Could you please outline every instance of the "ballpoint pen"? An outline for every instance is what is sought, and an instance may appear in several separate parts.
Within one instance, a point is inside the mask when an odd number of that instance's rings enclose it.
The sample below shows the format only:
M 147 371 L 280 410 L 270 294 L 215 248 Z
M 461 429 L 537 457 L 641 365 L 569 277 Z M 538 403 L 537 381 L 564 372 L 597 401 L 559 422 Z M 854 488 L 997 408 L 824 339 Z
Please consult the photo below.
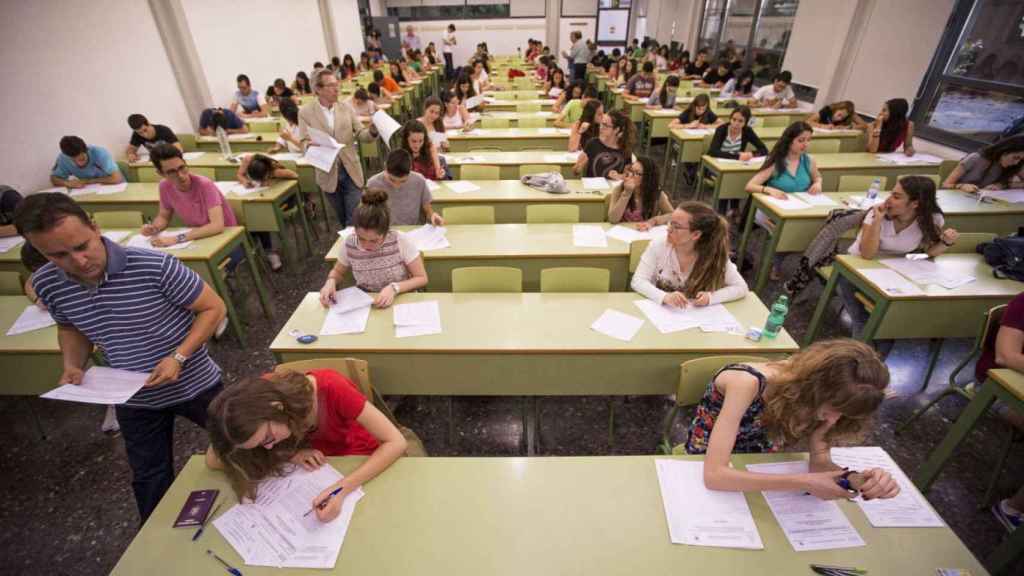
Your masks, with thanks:
M 340 493 L 343 489 L 343 487 L 339 487 L 329 493 L 329 494 L 320 504 L 306 512 L 302 517 L 307 517 L 311 513 L 317 508 L 323 508 L 331 498 L 335 496 Z
M 217 561 L 224 566 L 227 571 L 234 576 L 242 576 L 242 572 L 229 564 L 221 558 L 211 550 L 207 549 L 207 554 L 212 557 Z
M 192 541 L 196 541 L 202 534 L 207 524 L 212 518 L 220 507 L 222 503 L 218 503 L 208 515 L 192 537 Z

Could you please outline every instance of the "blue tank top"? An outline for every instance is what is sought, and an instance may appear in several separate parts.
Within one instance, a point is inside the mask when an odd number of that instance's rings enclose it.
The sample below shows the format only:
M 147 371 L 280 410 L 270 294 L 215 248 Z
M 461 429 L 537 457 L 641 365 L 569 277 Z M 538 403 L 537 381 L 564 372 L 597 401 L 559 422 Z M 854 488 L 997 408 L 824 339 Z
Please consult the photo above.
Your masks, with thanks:
M 243 95 L 240 91 L 236 91 L 235 96 L 236 99 L 239 104 L 246 113 L 253 113 L 258 111 L 259 109 L 258 99 L 259 95 L 258 91 L 252 89 L 248 95 Z
M 786 193 L 803 192 L 807 191 L 812 184 L 812 180 L 810 170 L 810 158 L 806 153 L 800 156 L 798 167 L 794 176 L 787 170 L 780 172 L 775 172 L 771 178 L 766 182 L 766 185 L 782 191 Z

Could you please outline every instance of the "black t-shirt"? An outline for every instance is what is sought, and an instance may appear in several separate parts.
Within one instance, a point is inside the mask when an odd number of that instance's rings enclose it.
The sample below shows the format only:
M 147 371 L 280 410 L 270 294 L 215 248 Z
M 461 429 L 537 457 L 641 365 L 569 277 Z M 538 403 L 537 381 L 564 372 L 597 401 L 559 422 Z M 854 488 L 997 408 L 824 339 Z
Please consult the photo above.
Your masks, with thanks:
M 709 107 L 705 111 L 699 118 L 701 124 L 710 125 L 717 121 L 718 117 Z M 688 124 L 698 119 L 698 117 L 688 108 L 681 113 L 678 117 L 679 122 L 683 124 Z
M 727 70 L 725 74 L 719 74 L 718 66 L 710 70 L 704 75 L 703 80 L 706 84 L 713 85 L 720 82 L 724 83 L 733 77 L 733 73 L 731 70 Z
M 687 65 L 685 73 L 689 76 L 697 75 L 702 77 L 707 70 L 709 66 L 708 62 L 705 62 L 699 65 L 693 62 Z
M 603 144 L 600 139 L 595 137 L 590 140 L 584 147 L 584 152 L 587 156 L 588 160 L 586 167 L 585 177 L 606 177 L 610 171 L 623 172 L 628 160 L 623 150 L 610 148 Z
M 179 141 L 172 130 L 166 126 L 162 125 L 153 125 L 155 132 L 153 139 L 147 139 L 141 136 L 133 130 L 130 142 L 131 146 L 137 147 L 143 144 L 148 151 L 159 144 L 172 144 Z
M 293 92 L 289 87 L 285 87 L 280 95 L 275 93 L 277 92 L 272 92 L 276 98 L 290 98 L 293 96 Z

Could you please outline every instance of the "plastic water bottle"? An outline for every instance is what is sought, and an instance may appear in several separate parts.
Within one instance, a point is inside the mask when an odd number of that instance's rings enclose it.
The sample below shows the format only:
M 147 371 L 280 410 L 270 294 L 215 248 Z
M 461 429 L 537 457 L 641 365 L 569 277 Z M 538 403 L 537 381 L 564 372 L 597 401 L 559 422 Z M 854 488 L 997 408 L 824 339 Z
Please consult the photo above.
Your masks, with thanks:
M 221 154 L 223 155 L 225 159 L 230 160 L 232 156 L 227 134 L 223 127 L 218 126 L 215 132 Z
M 521 47 L 517 47 L 517 55 L 520 60 L 522 59 L 522 51 Z
M 772 307 L 762 332 L 762 337 L 766 339 L 773 339 L 777 336 L 783 325 L 786 316 L 788 312 L 788 297 L 785 295 L 780 295 Z
M 872 183 L 867 192 L 866 197 L 868 206 L 873 205 L 878 196 L 880 190 L 881 184 L 879 178 L 875 178 Z

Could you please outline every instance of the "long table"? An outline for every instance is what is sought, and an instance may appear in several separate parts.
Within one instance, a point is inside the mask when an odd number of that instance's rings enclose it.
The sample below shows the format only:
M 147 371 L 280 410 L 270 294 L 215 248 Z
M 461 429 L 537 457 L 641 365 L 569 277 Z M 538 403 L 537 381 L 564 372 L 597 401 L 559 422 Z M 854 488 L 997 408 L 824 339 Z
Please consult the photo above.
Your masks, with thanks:
M 3 383 L 0 387 L 0 395 L 39 395 L 54 388 L 63 371 L 62 355 L 58 344 L 57 327 L 55 326 L 11 336 L 5 334 L 26 307 L 33 304 L 24 296 L 0 296 L 0 360 L 3 366 Z
M 494 165 L 500 167 L 499 180 L 514 180 L 519 178 L 519 170 L 520 166 L 529 164 L 550 165 L 558 166 L 566 179 L 577 178 L 572 169 L 576 161 L 578 154 L 561 151 L 522 151 L 498 152 L 445 153 L 444 157 L 456 180 L 461 179 L 461 167 L 465 165 Z
M 565 267 L 593 267 L 607 269 L 610 274 L 610 290 L 615 291 L 626 290 L 630 250 L 629 244 L 610 238 L 606 248 L 578 247 L 573 245 L 573 224 L 496 224 L 491 225 L 459 225 L 447 226 L 447 237 L 451 245 L 446 248 L 423 252 L 424 262 L 429 280 L 427 290 L 434 292 L 451 292 L 451 273 L 455 268 L 480 266 L 502 266 L 519 268 L 523 273 L 523 291 L 535 291 L 540 290 L 540 273 L 544 268 Z M 324 258 L 333 265 L 344 241 L 338 238 Z M 399 226 L 398 230 L 406 231 L 415 227 Z M 606 229 L 612 225 L 606 224 L 596 224 Z
M 232 152 L 265 152 L 274 146 L 278 136 L 276 132 L 266 132 L 254 131 L 249 133 L 229 135 L 229 144 Z M 219 140 L 215 136 L 206 136 L 195 134 L 196 150 L 207 152 L 220 152 Z
M 641 105 L 640 112 L 640 141 L 645 148 L 649 148 L 651 139 L 669 137 L 669 125 L 689 104 L 692 98 L 677 99 L 676 107 L 672 109 L 650 108 Z M 794 121 L 802 120 L 813 112 L 809 109 L 796 108 L 792 109 L 752 108 L 751 126 L 763 127 L 766 121 L 781 124 L 783 129 Z M 726 102 L 732 102 L 738 104 L 749 104 L 749 99 L 715 99 L 712 104 L 714 113 L 724 122 L 736 108 L 721 106 Z
M 565 180 L 571 192 L 567 194 L 552 194 L 529 187 L 518 180 L 472 181 L 480 189 L 470 192 L 455 192 L 446 186 L 448 181 L 436 182 L 439 186 L 431 192 L 433 198 L 432 204 L 435 211 L 442 212 L 446 207 L 475 206 L 485 205 L 495 207 L 495 223 L 526 223 L 526 206 L 535 205 L 566 204 L 579 206 L 581 222 L 603 222 L 607 220 L 607 214 L 605 208 L 605 197 L 611 190 L 593 191 L 585 191 L 581 180 Z
M 539 106 L 542 111 L 551 111 L 557 99 L 539 99 L 501 100 L 489 100 L 484 104 L 483 111 L 494 111 L 515 112 L 519 110 L 519 105 L 524 104 L 534 104 Z
M 502 119 L 510 121 L 510 127 L 518 127 L 520 120 L 543 119 L 547 126 L 552 126 L 558 115 L 552 111 L 529 112 L 499 111 L 493 111 L 487 110 L 482 115 L 482 119 Z
M 655 466 L 656 456 L 527 458 L 505 457 L 462 457 L 402 458 L 364 487 L 366 495 L 357 506 L 333 573 L 383 576 L 471 574 L 505 576 L 532 574 L 750 574 L 795 575 L 811 574 L 808 563 L 861 567 L 873 575 L 935 575 L 937 568 L 963 567 L 976 576 L 988 574 L 950 528 L 874 528 L 854 502 L 839 501 L 840 509 L 868 545 L 862 547 L 795 553 L 760 492 L 744 494 L 764 545 L 764 550 L 744 550 L 671 544 Z M 170 528 L 191 491 L 219 488 L 222 514 L 237 502 L 224 474 L 207 469 L 200 454 L 191 458 L 113 570 L 117 576 L 225 573 L 205 552 L 208 547 L 248 576 L 279 574 L 320 574 L 326 571 L 249 567 L 211 524 L 198 544 L 191 541 L 194 530 Z M 736 469 L 754 463 L 804 460 L 807 454 L 733 455 Z M 364 461 L 364 457 L 329 458 L 328 463 L 347 475 Z M 673 458 L 693 460 L 700 457 L 678 456 Z
M 544 127 L 546 128 L 511 128 L 497 129 L 475 128 L 469 132 L 458 130 L 450 130 L 446 132 L 450 150 L 454 152 L 468 152 L 480 148 L 497 148 L 504 152 L 533 149 L 568 150 L 569 128 Z

